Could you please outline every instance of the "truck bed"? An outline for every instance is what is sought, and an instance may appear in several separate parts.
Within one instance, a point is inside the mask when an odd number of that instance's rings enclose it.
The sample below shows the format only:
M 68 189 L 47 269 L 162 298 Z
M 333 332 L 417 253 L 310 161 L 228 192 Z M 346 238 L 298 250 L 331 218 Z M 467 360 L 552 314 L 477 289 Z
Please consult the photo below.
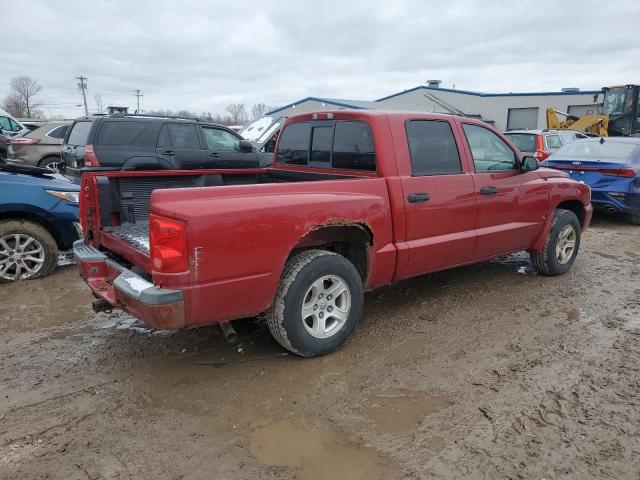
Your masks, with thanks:
M 136 249 L 142 251 L 147 254 L 149 254 L 149 225 L 148 220 L 136 223 L 128 223 L 115 227 L 105 227 L 103 231 L 116 237 L 130 245 Z

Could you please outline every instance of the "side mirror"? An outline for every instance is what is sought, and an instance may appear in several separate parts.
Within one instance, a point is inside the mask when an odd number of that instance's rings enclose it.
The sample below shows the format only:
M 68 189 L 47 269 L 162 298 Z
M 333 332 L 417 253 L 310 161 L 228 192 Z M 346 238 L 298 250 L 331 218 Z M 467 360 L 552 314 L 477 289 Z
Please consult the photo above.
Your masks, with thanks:
M 533 171 L 539 169 L 539 164 L 536 158 L 532 156 L 526 156 L 522 158 L 521 167 L 521 171 L 524 172 L 528 172 Z
M 253 145 L 250 141 L 246 140 L 240 140 L 239 143 L 239 150 L 242 152 L 252 152 L 254 149 Z

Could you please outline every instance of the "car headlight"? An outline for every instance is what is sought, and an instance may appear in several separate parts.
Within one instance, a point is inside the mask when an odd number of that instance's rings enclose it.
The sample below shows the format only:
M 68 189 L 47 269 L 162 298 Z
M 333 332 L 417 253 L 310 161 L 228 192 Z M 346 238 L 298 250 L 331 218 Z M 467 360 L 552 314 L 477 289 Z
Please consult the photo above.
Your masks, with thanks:
M 79 192 L 68 192 L 58 191 L 46 190 L 49 194 L 53 195 L 58 198 L 62 200 L 68 201 L 74 203 L 79 203 Z

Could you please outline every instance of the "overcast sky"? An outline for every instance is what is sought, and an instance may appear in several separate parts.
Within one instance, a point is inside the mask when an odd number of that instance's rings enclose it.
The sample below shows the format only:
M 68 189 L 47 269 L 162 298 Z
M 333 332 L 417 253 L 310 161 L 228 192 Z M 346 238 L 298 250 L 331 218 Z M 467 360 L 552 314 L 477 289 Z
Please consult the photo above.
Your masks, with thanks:
M 43 110 L 72 117 L 80 114 L 82 100 L 74 76 L 87 76 L 91 111 L 95 111 L 94 94 L 101 93 L 104 104 L 123 104 L 135 108 L 134 88 L 143 90 L 142 109 L 188 109 L 195 112 L 223 113 L 226 105 L 234 103 L 281 105 L 309 96 L 370 100 L 422 84 L 428 79 L 442 79 L 444 87 L 491 92 L 560 90 L 563 86 L 596 89 L 609 84 L 640 82 L 640 1 L 443 1 L 306 1 L 302 0 L 282 1 L 90 1 L 34 0 L 3 5 L 3 45 L 0 49 L 0 99 L 8 93 L 11 77 L 28 74 L 42 84 Z

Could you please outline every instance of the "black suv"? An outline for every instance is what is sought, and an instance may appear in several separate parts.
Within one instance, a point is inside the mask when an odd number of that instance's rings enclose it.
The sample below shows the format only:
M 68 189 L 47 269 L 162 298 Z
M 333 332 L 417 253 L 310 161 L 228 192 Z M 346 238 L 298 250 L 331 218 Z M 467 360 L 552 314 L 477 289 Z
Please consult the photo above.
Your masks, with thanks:
M 196 119 L 115 114 L 114 115 L 85 117 L 75 120 L 67 132 L 62 147 L 62 159 L 67 173 L 78 176 L 84 170 L 130 170 L 228 168 L 253 168 L 270 166 L 273 155 L 255 151 L 254 146 L 232 130 L 220 125 L 202 123 Z

